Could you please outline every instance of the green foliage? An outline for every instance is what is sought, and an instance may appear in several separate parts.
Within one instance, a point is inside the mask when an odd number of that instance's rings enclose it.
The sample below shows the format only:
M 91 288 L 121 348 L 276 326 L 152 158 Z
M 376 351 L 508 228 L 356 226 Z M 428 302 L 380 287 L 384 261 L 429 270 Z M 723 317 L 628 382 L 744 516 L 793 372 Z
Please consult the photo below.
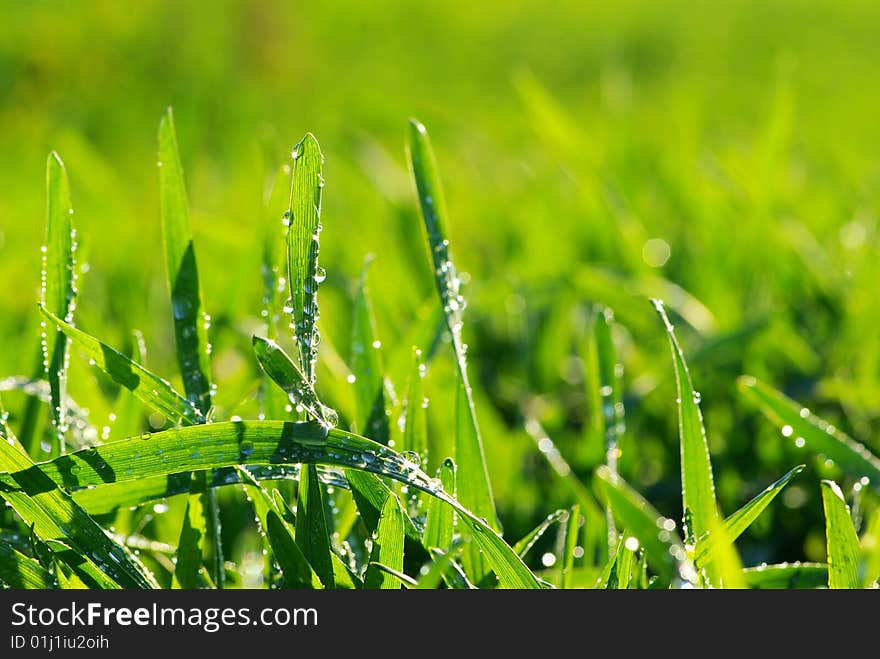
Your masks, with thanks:
M 14 507 L 0 511 L 0 583 L 31 587 L 208 586 L 230 583 L 250 587 L 362 587 L 365 580 L 417 588 L 746 586 L 756 588 L 874 587 L 880 572 L 878 417 L 880 359 L 875 175 L 880 132 L 872 116 L 877 41 L 864 27 L 880 19 L 876 2 L 734 0 L 720 8 L 681 2 L 563 3 L 550 12 L 539 2 L 469 9 L 378 0 L 376 7 L 223 0 L 206 13 L 159 0 L 130 6 L 19 3 L 0 27 L 2 194 L 0 201 L 0 387 L 29 462 L 0 466 L 0 492 Z M 647 298 L 663 298 L 675 337 L 658 332 Z M 44 315 L 34 310 L 40 244 L 46 245 Z M 577 504 L 586 523 L 578 531 L 547 514 Z M 160 127 L 159 188 L 154 184 L 155 122 L 166 103 L 176 104 Z M 89 557 L 94 550 L 126 557 L 119 569 Z M 417 126 L 402 121 L 413 112 L 426 119 L 435 144 Z M 208 500 L 216 495 L 224 532 L 219 540 Z M 48 148 L 59 149 L 48 158 L 48 193 L 38 184 Z M 685 525 L 659 537 L 682 508 Z M 133 329 L 151 346 L 148 364 Z M 52 49 L 31 36 L 52 32 Z M 370 80 L 394 80 L 376 94 Z M 366 254 L 376 255 L 360 284 Z M 831 47 L 845 33 L 847 49 Z

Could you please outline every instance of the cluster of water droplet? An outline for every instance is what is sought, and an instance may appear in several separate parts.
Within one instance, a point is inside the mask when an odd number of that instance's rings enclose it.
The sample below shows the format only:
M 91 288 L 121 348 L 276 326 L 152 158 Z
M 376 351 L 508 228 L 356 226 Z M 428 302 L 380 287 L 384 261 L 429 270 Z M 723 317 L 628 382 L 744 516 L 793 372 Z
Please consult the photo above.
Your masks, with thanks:
M 64 260 L 65 274 L 62 281 L 56 284 L 63 287 L 62 296 L 57 296 L 58 291 L 51 291 L 53 299 L 49 299 L 50 295 L 48 288 L 48 267 L 49 249 L 47 245 L 41 246 L 42 265 L 41 272 L 41 302 L 48 310 L 57 315 L 68 324 L 72 324 L 76 305 L 77 284 L 76 253 L 78 246 L 75 229 L 71 225 L 70 236 L 69 254 L 51 255 Z M 66 387 L 69 362 L 69 351 L 66 338 L 59 329 L 54 334 L 54 345 L 50 348 L 46 323 L 45 319 L 41 323 L 41 344 L 44 372 L 48 375 L 51 369 L 55 369 L 58 381 L 58 400 L 53 400 L 53 423 L 56 427 L 57 437 L 62 453 L 65 449 L 65 437 L 69 429 L 67 417 Z M 75 210 L 68 207 L 68 214 L 72 216 Z

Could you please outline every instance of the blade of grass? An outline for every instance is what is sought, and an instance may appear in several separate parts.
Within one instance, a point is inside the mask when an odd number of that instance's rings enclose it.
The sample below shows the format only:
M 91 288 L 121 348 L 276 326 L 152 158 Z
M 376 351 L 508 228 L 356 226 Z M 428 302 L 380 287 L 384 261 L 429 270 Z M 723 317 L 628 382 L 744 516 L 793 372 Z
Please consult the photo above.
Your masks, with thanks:
M 880 458 L 874 455 L 864 446 L 799 405 L 780 392 L 750 376 L 742 376 L 738 381 L 739 389 L 748 400 L 757 406 L 760 411 L 781 430 L 784 437 L 794 437 L 796 442 L 805 446 L 812 452 L 823 455 L 832 460 L 846 473 L 854 479 L 865 477 L 870 478 L 870 486 L 876 491 L 880 492 Z
M 328 429 L 315 422 L 234 421 L 170 429 L 145 436 L 112 442 L 40 463 L 38 468 L 52 481 L 70 488 L 96 486 L 95 492 L 114 484 L 193 471 L 244 465 L 277 465 L 295 463 L 321 464 L 361 470 L 390 478 L 441 499 L 454 508 L 461 523 L 465 525 L 479 545 L 503 588 L 540 588 L 538 581 L 508 544 L 479 517 L 442 489 L 440 482 L 431 478 L 404 456 L 370 440 L 336 428 Z M 0 487 L 17 488 L 15 474 L 0 472 Z
M 319 284 L 325 276 L 318 264 L 322 190 L 324 183 L 322 172 L 324 158 L 317 141 L 310 132 L 293 148 L 292 155 L 293 159 L 290 202 L 286 218 L 288 224 L 287 239 L 287 269 L 290 300 L 288 307 L 291 314 L 295 341 L 299 350 L 299 365 L 308 382 L 314 385 L 318 341 L 317 321 L 318 317 L 317 292 Z
M 382 480 L 373 474 L 353 469 L 345 469 L 345 477 L 349 484 L 356 503 L 357 508 L 367 529 L 372 533 L 376 530 L 382 509 L 392 491 Z M 422 543 L 421 534 L 408 514 L 404 514 L 404 525 L 407 538 L 417 543 Z
M 733 542 L 743 533 L 766 508 L 770 503 L 794 477 L 804 470 L 805 465 L 799 465 L 791 470 L 779 479 L 770 485 L 758 495 L 724 521 L 724 527 L 728 541 Z M 711 558 L 714 551 L 714 543 L 710 535 L 698 539 L 694 557 L 695 562 L 699 565 L 707 563 Z
M 424 545 L 429 548 L 447 549 L 452 542 L 454 533 L 454 511 L 436 498 L 429 500 L 424 532 Z M 456 466 L 452 458 L 446 458 L 438 469 L 437 475 L 444 490 L 454 496 L 456 495 L 455 485 L 456 481 Z
M 44 248 L 42 294 L 41 303 L 54 314 L 69 323 L 73 322 L 76 289 L 75 256 L 76 242 L 72 219 L 73 210 L 71 205 L 69 185 L 65 167 L 57 153 L 51 152 L 47 161 L 47 240 Z M 54 453 L 65 452 L 64 439 L 66 431 L 66 390 L 68 355 L 67 336 L 57 330 L 43 333 L 44 366 L 50 386 L 51 410 L 56 433 L 53 449 Z
M 618 361 L 612 335 L 613 313 L 607 308 L 595 309 L 587 343 L 585 379 L 590 410 L 590 424 L 586 426 L 588 432 L 584 447 L 599 446 L 599 450 L 587 454 L 588 464 L 598 462 L 591 453 L 604 453 L 605 463 L 613 473 L 617 471 L 618 443 L 624 429 L 624 409 L 622 401 L 622 366 Z M 618 543 L 618 535 L 611 512 L 607 510 L 608 547 L 610 552 Z
M 121 353 L 58 318 L 41 307 L 42 314 L 63 332 L 105 373 L 116 383 L 132 392 L 142 402 L 175 424 L 184 425 L 204 423 L 205 416 L 186 399 L 176 392 L 167 381 L 153 374 L 126 357 Z
M 718 515 L 711 464 L 705 430 L 699 403 L 699 394 L 694 390 L 684 357 L 661 300 L 652 300 L 654 307 L 664 324 L 672 354 L 678 399 L 677 403 L 679 420 L 682 489 L 685 521 L 691 520 L 685 527 L 686 543 L 692 544 L 710 529 Z
M 828 582 L 828 565 L 819 563 L 801 563 L 797 562 L 771 565 L 765 565 L 743 569 L 743 577 L 748 588 L 758 589 L 814 589 L 826 586 Z
M 321 583 L 295 539 L 295 530 L 285 518 L 285 512 L 259 484 L 247 470 L 237 469 L 245 490 L 252 500 L 259 523 L 266 534 L 274 556 L 282 572 L 282 585 L 286 588 L 301 588 L 306 589 L 321 588 Z
M 456 386 L 455 458 L 458 466 L 458 495 L 463 505 L 485 519 L 492 528 L 500 529 L 495 508 L 482 441 L 479 430 L 467 372 L 465 349 L 461 334 L 465 300 L 460 293 L 461 281 L 451 258 L 447 236 L 447 213 L 435 158 L 425 126 L 411 119 L 408 146 L 409 162 L 424 222 L 435 280 L 448 331 L 452 342 L 458 374 Z M 487 572 L 484 563 L 474 544 L 467 548 L 463 557 L 464 566 L 474 581 L 479 583 Z
M 0 581 L 15 589 L 48 589 L 55 588 L 55 581 L 51 574 L 37 561 L 21 553 L 5 541 L 0 540 Z
M 387 499 L 382 509 L 370 556 L 370 564 L 365 575 L 364 586 L 369 589 L 399 589 L 398 578 L 379 568 L 375 564 L 381 564 L 397 572 L 403 572 L 404 548 L 403 511 L 397 495 L 391 494 Z
M 192 589 L 200 588 L 206 585 L 201 576 L 203 558 L 202 547 L 204 540 L 203 535 L 207 525 L 206 514 L 203 497 L 198 494 L 191 494 L 188 498 L 182 526 L 177 545 L 175 567 L 173 578 L 173 588 Z M 205 478 L 203 471 L 191 475 L 192 484 L 189 490 L 199 492 L 199 488 L 204 487 Z
M 860 544 L 850 514 L 850 510 L 838 485 L 832 481 L 823 480 L 821 484 L 822 496 L 826 522 L 826 536 L 828 563 L 828 587 L 832 589 L 856 589 L 862 587 L 859 576 Z
M 690 582 L 696 581 L 696 573 L 687 559 L 683 545 L 675 530 L 676 526 L 674 521 L 663 517 L 645 500 L 621 478 L 603 465 L 597 470 L 596 475 L 610 507 L 618 521 L 628 529 L 628 533 L 636 538 L 647 553 L 649 562 L 657 572 L 669 582 L 677 578 Z
M 315 465 L 310 463 L 307 469 L 301 470 L 298 493 L 295 537 L 306 558 L 326 588 L 334 588 L 334 574 L 331 556 L 330 537 L 326 521 L 322 490 Z
M 375 562 L 370 562 L 368 568 L 376 571 L 382 573 L 382 578 L 391 577 L 398 585 L 391 584 L 387 586 L 383 584 L 382 589 L 392 589 L 397 590 L 401 585 L 407 589 L 412 589 L 417 587 L 417 581 L 403 572 L 390 567 L 381 563 Z
M 637 540 L 631 536 L 628 537 L 625 531 L 621 538 L 621 544 L 617 552 L 612 579 L 609 580 L 608 588 L 623 590 L 629 589 L 631 581 L 633 568 L 635 561 L 635 555 L 639 545 Z
M 210 320 L 204 309 L 194 244 L 191 233 L 187 197 L 172 111 L 169 107 L 159 124 L 158 145 L 158 158 L 161 219 L 168 289 L 171 300 L 177 359 L 187 399 L 206 418 L 212 405 L 213 390 L 210 373 L 210 346 L 207 335 Z M 183 532 L 191 541 L 198 538 L 203 545 L 198 549 L 199 557 L 208 557 L 211 576 L 218 587 L 223 588 L 225 575 L 218 503 L 213 489 L 203 490 L 201 494 L 191 496 L 187 511 L 194 514 L 186 516 Z M 197 557 L 191 546 L 186 544 L 181 548 L 189 554 L 184 561 L 185 566 Z M 204 485 L 205 475 L 200 473 L 193 478 L 196 488 Z M 204 524 L 203 529 L 185 528 L 194 523 Z M 192 501 L 195 496 L 201 497 L 202 501 Z
M 461 552 L 466 541 L 459 538 L 449 546 L 449 550 L 431 549 L 432 560 L 427 569 L 423 569 L 417 581 L 415 588 L 420 589 L 436 589 L 442 581 L 446 581 L 450 588 L 461 585 L 460 581 L 456 579 L 451 582 L 455 585 L 450 585 L 449 573 L 453 571 L 453 561 Z
M 261 367 L 269 378 L 285 391 L 293 405 L 302 407 L 310 416 L 328 427 L 335 425 L 338 420 L 335 410 L 323 405 L 315 392 L 314 387 L 300 367 L 293 361 L 279 345 L 270 339 L 254 335 L 252 339 L 253 348 Z
M 357 428 L 361 433 L 382 444 L 387 444 L 390 438 L 390 430 L 382 366 L 380 356 L 381 344 L 377 336 L 374 317 L 367 282 L 368 271 L 372 258 L 368 257 L 363 266 L 353 306 L 351 337 L 351 353 L 350 366 L 355 379 L 354 383 L 357 412 Z
M 560 509 L 549 515 L 539 524 L 513 546 L 514 551 L 523 559 L 528 552 L 552 524 L 558 521 L 566 514 L 565 510 Z
M 168 108 L 160 123 L 158 157 L 161 219 L 168 287 L 172 305 L 177 357 L 187 399 L 205 416 L 211 405 L 210 356 L 207 335 L 208 320 L 204 308 L 194 246 L 190 228 L 187 197 L 171 108 Z
M 413 347 L 413 365 L 408 382 L 404 405 L 404 421 L 402 445 L 404 451 L 412 452 L 419 456 L 422 464 L 427 464 L 428 458 L 427 413 L 427 399 L 423 394 L 423 382 L 426 372 L 426 366 L 422 359 L 422 350 Z

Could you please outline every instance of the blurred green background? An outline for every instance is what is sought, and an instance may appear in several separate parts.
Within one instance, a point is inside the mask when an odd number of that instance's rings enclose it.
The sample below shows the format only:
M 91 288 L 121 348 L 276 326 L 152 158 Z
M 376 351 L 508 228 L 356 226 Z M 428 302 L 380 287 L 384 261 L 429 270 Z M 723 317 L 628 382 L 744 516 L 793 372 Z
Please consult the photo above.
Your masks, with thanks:
M 156 171 L 156 127 L 166 105 L 174 107 L 215 351 L 218 418 L 247 413 L 259 372 L 248 345 L 261 311 L 261 255 L 268 226 L 281 238 L 280 208 L 265 207 L 266 188 L 291 147 L 307 130 L 316 133 L 326 156 L 321 260 L 330 275 L 321 290 L 326 396 L 346 415 L 352 403 L 344 381 L 352 292 L 366 254 L 375 253 L 371 286 L 387 364 L 407 363 L 409 332 L 433 292 L 420 221 L 406 170 L 403 148 L 407 117 L 416 116 L 431 130 L 450 206 L 453 258 L 470 275 L 465 332 L 492 480 L 505 528 L 515 540 L 553 509 L 572 502 L 523 429 L 523 409 L 531 409 L 585 481 L 592 470 L 583 449 L 586 408 L 582 360 L 585 320 L 594 302 L 614 308 L 625 372 L 627 425 L 619 468 L 666 516 L 681 518 L 674 392 L 668 348 L 647 296 L 666 298 L 702 397 L 721 508 L 728 514 L 799 461 L 811 465 L 738 543 L 744 563 L 825 558 L 819 477 L 844 477 L 795 448 L 737 396 L 735 378 L 744 372 L 764 378 L 878 451 L 875 427 L 880 408 L 880 313 L 877 210 L 880 200 L 880 90 L 878 86 L 880 4 L 867 0 L 786 0 L 562 2 L 301 2 L 222 0 L 207 3 L 155 0 L 80 3 L 4 1 L 0 22 L 0 375 L 32 373 L 38 344 L 37 307 L 47 151 L 57 148 L 69 170 L 84 272 L 77 324 L 115 346 L 130 348 L 132 328 L 145 332 L 150 367 L 170 377 L 175 371 L 169 306 L 163 276 Z M 451 360 L 444 350 L 430 373 L 432 463 L 449 451 Z M 104 426 L 115 392 L 74 353 L 70 392 Z

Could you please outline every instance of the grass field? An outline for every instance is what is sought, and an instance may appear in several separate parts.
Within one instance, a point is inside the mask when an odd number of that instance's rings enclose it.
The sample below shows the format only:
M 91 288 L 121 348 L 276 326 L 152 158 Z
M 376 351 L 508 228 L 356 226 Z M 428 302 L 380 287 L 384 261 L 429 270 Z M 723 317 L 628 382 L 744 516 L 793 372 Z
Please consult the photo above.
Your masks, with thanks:
M 100 3 L 42 1 L 0 9 L 0 393 L 7 416 L 0 458 L 0 583 L 15 587 L 438 587 L 668 587 L 877 587 L 880 576 L 880 299 L 875 292 L 880 276 L 880 91 L 875 84 L 880 6 L 866 0 L 735 0 L 723 4 L 670 2 L 457 3 L 245 1 Z

